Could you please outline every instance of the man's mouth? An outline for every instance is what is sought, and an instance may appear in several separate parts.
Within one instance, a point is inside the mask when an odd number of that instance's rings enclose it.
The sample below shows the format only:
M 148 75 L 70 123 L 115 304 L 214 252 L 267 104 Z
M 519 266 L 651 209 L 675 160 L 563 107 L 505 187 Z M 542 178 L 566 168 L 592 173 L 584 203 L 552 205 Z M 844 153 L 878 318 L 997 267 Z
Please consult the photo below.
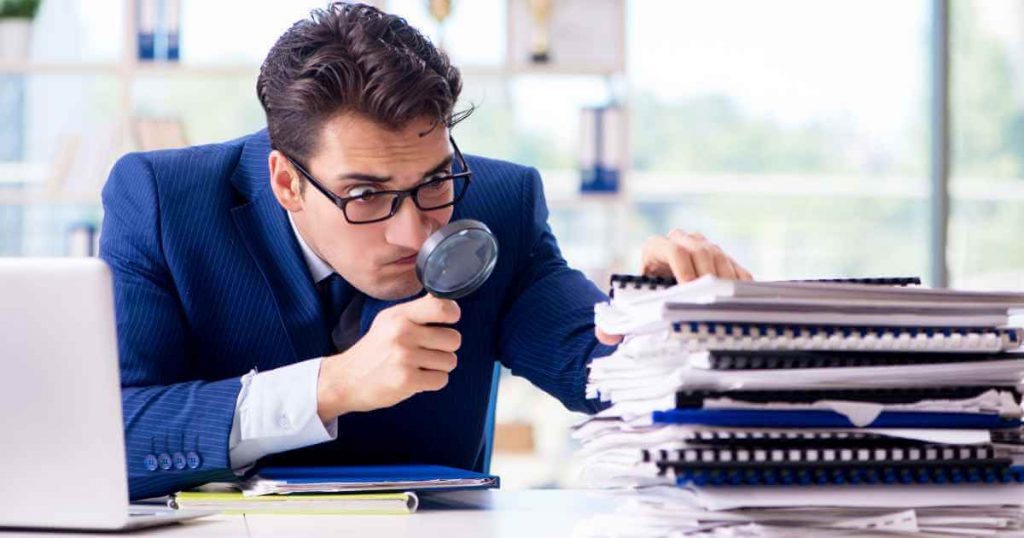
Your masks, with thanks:
M 400 265 L 408 265 L 415 264 L 417 258 L 417 254 L 413 254 L 406 257 L 400 258 L 390 263 Z

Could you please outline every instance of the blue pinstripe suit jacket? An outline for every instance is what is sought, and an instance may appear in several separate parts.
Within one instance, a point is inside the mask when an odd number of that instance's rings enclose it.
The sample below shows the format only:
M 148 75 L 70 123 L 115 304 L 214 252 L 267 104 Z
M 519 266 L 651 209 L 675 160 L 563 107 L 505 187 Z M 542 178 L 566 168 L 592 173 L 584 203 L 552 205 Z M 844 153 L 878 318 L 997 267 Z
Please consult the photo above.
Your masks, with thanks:
M 228 442 L 241 376 L 252 369 L 267 370 L 330 353 L 330 343 L 311 278 L 285 214 L 270 191 L 267 164 L 270 144 L 265 130 L 231 142 L 183 149 L 125 155 L 115 166 L 102 193 L 105 212 L 99 254 L 111 266 L 114 276 L 130 496 L 136 498 L 164 494 L 206 482 L 235 478 L 229 469 Z M 592 357 L 611 352 L 593 337 L 593 304 L 607 298 L 580 273 L 567 267 L 549 227 L 540 178 L 535 170 L 496 160 L 466 157 L 475 179 L 452 218 L 474 218 L 486 223 L 498 238 L 501 255 L 493 275 L 479 291 L 459 301 L 463 317 L 456 327 L 464 336 L 458 364 L 444 390 L 415 396 L 391 408 L 340 417 L 337 441 L 271 456 L 263 462 L 278 465 L 325 465 L 416 462 L 475 468 L 480 463 L 492 368 L 496 360 L 577 411 L 596 411 L 597 403 L 585 400 L 586 365 Z M 191 452 L 203 457 L 197 468 L 146 470 L 145 456 Z M 395 303 L 366 298 L 361 319 L 362 335 L 379 311 Z

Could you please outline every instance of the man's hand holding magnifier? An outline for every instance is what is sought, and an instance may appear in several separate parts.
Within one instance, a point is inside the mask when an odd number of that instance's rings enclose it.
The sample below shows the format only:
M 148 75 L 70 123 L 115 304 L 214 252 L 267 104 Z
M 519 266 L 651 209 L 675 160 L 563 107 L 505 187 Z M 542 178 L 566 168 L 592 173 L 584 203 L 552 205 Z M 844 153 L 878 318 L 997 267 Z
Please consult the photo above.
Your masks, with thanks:
M 318 414 L 324 423 L 346 413 L 368 411 L 392 406 L 420 392 L 440 390 L 447 385 L 449 373 L 457 366 L 456 352 L 461 344 L 461 335 L 452 326 L 460 319 L 461 311 L 454 300 L 472 293 L 487 280 L 496 265 L 498 250 L 497 240 L 482 222 L 466 219 L 450 223 L 430 236 L 421 248 L 416 262 L 416 275 L 429 294 L 421 298 L 383 310 L 377 315 L 366 335 L 346 351 L 323 359 L 317 386 Z
M 459 332 L 447 326 L 458 322 L 461 314 L 458 304 L 452 300 L 427 295 L 416 300 L 391 307 L 380 312 L 366 334 L 347 351 L 323 359 L 318 382 L 318 414 L 324 423 L 348 412 L 363 412 L 392 406 L 420 392 L 440 390 L 447 385 L 448 375 L 457 365 L 456 351 L 460 348 L 462 338 Z
M 734 260 L 724 253 L 719 246 L 709 241 L 701 233 L 688 233 L 675 228 L 665 236 L 651 236 L 645 243 L 642 254 L 642 274 L 646 276 L 673 278 L 678 282 L 687 282 L 706 275 L 737 280 L 752 280 L 751 274 Z M 609 335 L 595 328 L 598 340 L 604 344 L 612 346 L 622 341 L 622 335 Z

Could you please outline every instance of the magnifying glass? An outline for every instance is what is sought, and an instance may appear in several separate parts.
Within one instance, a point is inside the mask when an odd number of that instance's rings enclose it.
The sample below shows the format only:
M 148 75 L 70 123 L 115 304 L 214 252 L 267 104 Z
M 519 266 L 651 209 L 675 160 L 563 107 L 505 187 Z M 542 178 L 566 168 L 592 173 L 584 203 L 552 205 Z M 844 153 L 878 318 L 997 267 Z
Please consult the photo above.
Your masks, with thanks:
M 463 219 L 450 223 L 431 234 L 420 249 L 416 262 L 416 274 L 423 287 L 434 296 L 447 299 L 457 299 L 468 295 L 479 288 L 488 278 L 494 270 L 498 255 L 498 246 L 496 238 L 484 223 L 470 219 Z

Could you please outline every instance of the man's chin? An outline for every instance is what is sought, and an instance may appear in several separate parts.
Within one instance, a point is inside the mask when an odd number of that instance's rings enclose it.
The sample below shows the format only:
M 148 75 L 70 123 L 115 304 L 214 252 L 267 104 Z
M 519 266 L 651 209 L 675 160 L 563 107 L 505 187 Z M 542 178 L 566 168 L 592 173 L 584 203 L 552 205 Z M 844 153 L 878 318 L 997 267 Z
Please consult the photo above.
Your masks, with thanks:
M 407 282 L 397 282 L 390 285 L 382 285 L 371 291 L 368 295 L 376 299 L 386 301 L 396 301 L 416 295 L 422 291 L 422 286 L 415 278 L 411 283 Z

